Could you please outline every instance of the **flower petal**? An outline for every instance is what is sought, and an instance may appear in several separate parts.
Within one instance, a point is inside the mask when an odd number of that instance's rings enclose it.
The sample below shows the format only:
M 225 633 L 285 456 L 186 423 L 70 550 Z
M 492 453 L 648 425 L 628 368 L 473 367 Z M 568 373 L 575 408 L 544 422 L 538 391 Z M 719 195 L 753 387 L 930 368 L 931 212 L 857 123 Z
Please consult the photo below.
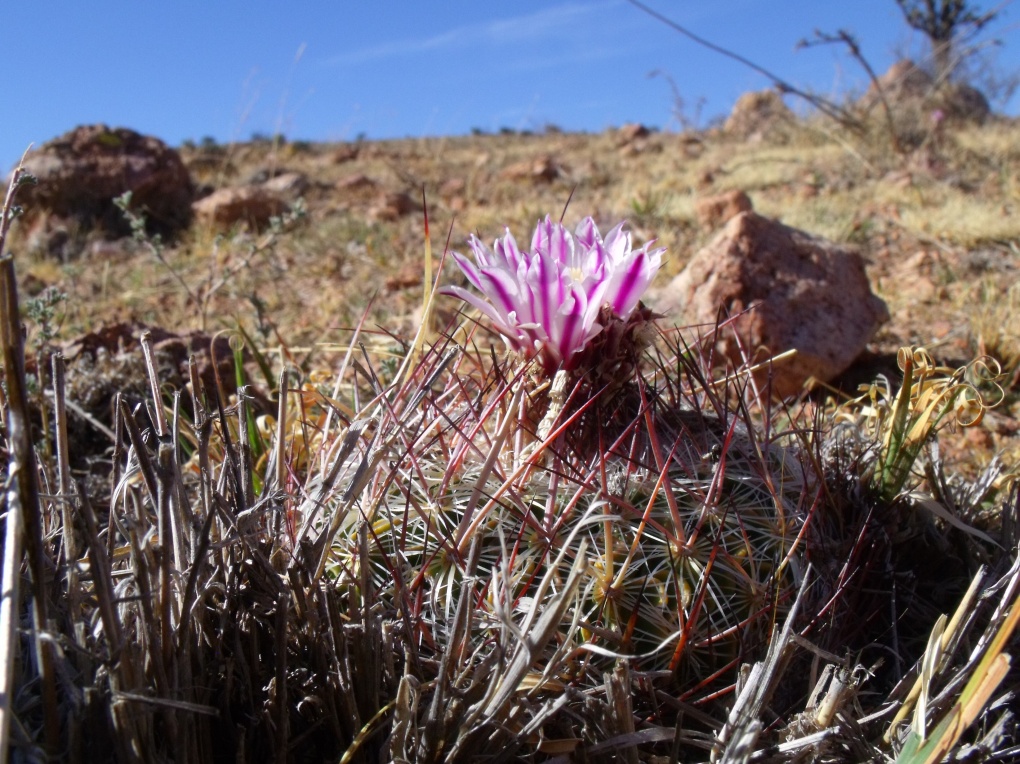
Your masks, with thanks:
M 578 242 L 587 249 L 591 249 L 602 241 L 597 227 L 592 217 L 588 216 L 580 222 L 575 231 L 575 235 Z
M 505 228 L 505 236 L 501 239 L 497 239 L 494 245 L 495 254 L 505 263 L 510 270 L 515 271 L 517 270 L 522 260 L 522 256 L 514 238 L 509 228 Z
M 479 267 L 489 267 L 494 261 L 493 254 L 487 245 L 486 245 L 473 233 L 469 238 L 468 243 L 475 257 L 475 260 Z
M 546 338 L 552 337 L 551 323 L 556 306 L 561 302 L 563 290 L 559 270 L 554 262 L 549 258 L 537 253 L 532 255 L 525 279 L 529 296 L 529 304 L 534 308 L 533 320 L 542 327 Z
M 481 291 L 482 287 L 479 271 L 475 264 L 471 262 L 468 258 L 455 251 L 451 251 L 450 253 L 454 260 L 471 284 Z
M 573 238 L 562 224 L 556 223 L 547 215 L 544 221 L 540 221 L 536 229 L 532 244 L 533 253 L 544 253 L 557 263 L 566 265 L 573 250 Z
M 584 314 L 587 304 L 587 299 L 580 287 L 573 287 L 570 295 L 560 308 L 556 343 L 562 358 L 570 358 L 579 348 L 576 344 L 583 333 Z
M 624 223 L 620 222 L 606 236 L 604 240 L 604 245 L 608 255 L 609 259 L 615 263 L 618 263 L 625 259 L 630 253 L 632 248 L 630 233 L 623 230 Z
M 521 306 L 520 297 L 520 288 L 516 278 L 506 271 L 496 268 L 484 268 L 480 272 L 481 289 L 491 302 L 508 314 L 512 311 L 518 310 Z
M 524 335 L 521 331 L 512 325 L 515 321 L 516 316 L 501 315 L 499 311 L 481 297 L 460 287 L 448 286 L 441 289 L 441 293 L 457 297 L 461 299 L 477 309 L 493 323 L 495 329 L 506 338 L 515 349 L 519 350 L 523 346 Z
M 646 263 L 647 259 L 645 251 L 638 251 L 628 264 L 614 274 L 615 278 L 608 296 L 608 302 L 616 314 L 625 319 L 629 316 L 647 287 L 650 280 L 647 275 Z

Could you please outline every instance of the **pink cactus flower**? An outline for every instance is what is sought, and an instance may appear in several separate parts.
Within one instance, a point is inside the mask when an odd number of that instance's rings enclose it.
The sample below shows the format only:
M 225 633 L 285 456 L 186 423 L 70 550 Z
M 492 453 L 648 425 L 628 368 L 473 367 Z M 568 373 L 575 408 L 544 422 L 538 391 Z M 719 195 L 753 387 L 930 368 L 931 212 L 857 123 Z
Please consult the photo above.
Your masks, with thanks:
M 634 250 L 630 234 L 619 224 L 603 238 L 591 217 L 582 220 L 573 235 L 563 226 L 547 217 L 536 228 L 529 251 L 521 251 L 509 230 L 489 248 L 473 234 L 469 241 L 475 262 L 458 253 L 451 254 L 467 278 L 481 295 L 459 287 L 446 287 L 441 291 L 460 298 L 484 313 L 513 348 L 528 358 L 537 357 L 546 372 L 572 368 L 570 360 L 604 329 L 599 319 L 605 320 L 604 305 L 611 311 L 611 320 L 627 321 L 661 265 L 664 248 L 650 249 L 650 242 Z

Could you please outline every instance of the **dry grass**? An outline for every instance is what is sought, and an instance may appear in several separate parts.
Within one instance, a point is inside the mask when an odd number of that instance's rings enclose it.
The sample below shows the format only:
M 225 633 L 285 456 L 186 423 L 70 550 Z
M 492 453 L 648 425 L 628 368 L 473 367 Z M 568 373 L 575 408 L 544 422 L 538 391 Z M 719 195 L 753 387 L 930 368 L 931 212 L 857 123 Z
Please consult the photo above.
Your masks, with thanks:
M 535 439 L 527 378 L 479 353 L 439 346 L 406 367 L 387 352 L 365 356 L 352 344 L 335 372 L 286 383 L 275 417 L 258 419 L 244 395 L 226 408 L 196 376 L 186 396 L 174 396 L 152 368 L 149 414 L 120 402 L 110 497 L 91 496 L 45 459 L 38 474 L 51 487 L 39 504 L 44 553 L 58 575 L 47 579 L 48 620 L 60 636 L 53 671 L 63 685 L 58 738 L 44 732 L 45 710 L 32 700 L 37 668 L 23 662 L 15 676 L 21 701 L 9 707 L 25 732 L 13 744 L 29 758 L 34 744 L 82 760 L 148 761 L 155 752 L 182 761 L 314 759 L 440 761 L 561 757 L 583 751 L 590 758 L 683 756 L 739 762 L 742 750 L 761 750 L 760 760 L 858 760 L 915 745 L 908 727 L 890 727 L 890 708 L 908 710 L 910 667 L 923 665 L 924 629 L 950 608 L 978 563 L 943 559 L 942 593 L 902 578 L 936 551 L 963 544 L 1003 579 L 999 610 L 971 599 L 958 632 L 939 649 L 940 680 L 925 674 L 922 715 L 933 728 L 958 699 L 989 727 L 1004 723 L 993 684 L 975 702 L 960 685 L 989 671 L 982 657 L 1003 650 L 1020 575 L 1006 570 L 1015 553 L 1016 496 L 943 496 L 947 512 L 962 518 L 990 499 L 1002 508 L 999 546 L 974 531 L 945 524 L 913 498 L 918 421 L 933 426 L 955 400 L 946 396 L 933 411 L 926 382 L 870 424 L 784 439 L 786 457 L 807 456 L 798 470 L 774 472 L 775 488 L 760 491 L 753 453 L 780 449 L 718 407 L 727 396 L 707 399 L 700 367 L 668 357 L 652 366 L 645 395 L 661 397 L 660 425 L 633 425 L 625 412 L 619 433 L 601 432 L 598 441 L 621 443 L 629 486 L 612 506 L 586 497 L 612 496 L 616 456 L 592 459 L 590 437 L 569 436 L 584 421 L 564 410 L 563 435 Z M 720 504 L 731 530 L 705 522 L 705 497 L 724 481 L 733 486 Z M 647 492 L 661 470 L 640 465 L 659 448 L 676 460 L 661 491 Z M 767 575 L 758 594 L 735 582 L 755 571 Z M 669 526 L 669 492 L 676 495 L 682 525 Z M 785 515 L 784 546 L 765 542 Z M 902 632 L 882 627 L 892 606 Z M 662 442 L 645 458 L 633 444 Z M 805 491 L 803 469 L 814 471 L 815 488 Z M 690 551 L 675 546 L 677 532 L 687 534 Z M 1009 743 L 985 736 L 996 755 Z M 964 643 L 975 646 L 970 659 L 956 657 Z M 775 576 L 785 569 L 800 591 Z M 672 573 L 676 553 L 690 560 Z M 680 411 L 682 429 L 666 424 Z M 889 580 L 902 579 L 892 600 Z
M 986 278 L 971 291 L 970 297 L 974 306 L 970 328 L 974 345 L 998 360 L 1007 374 L 1013 378 L 1020 367 L 1020 284 L 1004 282 L 1000 279 Z
M 252 238 L 242 232 L 217 238 L 210 230 L 195 229 L 167 252 L 167 260 L 194 292 L 205 295 L 225 274 L 230 276 L 198 310 L 173 277 L 142 248 L 108 245 L 65 265 L 34 255 L 24 264 L 32 292 L 53 285 L 71 296 L 62 336 L 71 337 L 97 322 L 132 319 L 181 328 L 230 328 L 240 319 L 251 331 L 257 319 L 253 297 L 269 305 L 273 320 L 290 341 L 302 343 L 338 338 L 330 327 L 353 325 L 373 295 L 376 314 L 412 326 L 416 284 L 386 288 L 386 280 L 395 273 L 419 267 L 420 215 L 390 221 L 373 219 L 368 210 L 382 192 L 405 192 L 417 201 L 424 187 L 437 237 L 460 247 L 470 231 L 493 237 L 505 226 L 525 231 L 548 212 L 561 210 L 572 192 L 572 208 L 595 214 L 603 224 L 627 218 L 641 237 L 654 238 L 670 249 L 663 279 L 679 271 L 693 251 L 713 233 L 698 229 L 693 206 L 698 197 L 734 188 L 747 190 L 758 210 L 813 233 L 856 244 L 882 268 L 912 256 L 911 241 L 931 241 L 956 252 L 979 246 L 1001 246 L 1020 237 L 1016 221 L 1018 164 L 1015 124 L 1005 123 L 953 132 L 942 140 L 934 156 L 902 159 L 891 154 L 880 136 L 866 140 L 808 123 L 754 146 L 712 131 L 696 138 L 658 133 L 626 146 L 612 130 L 599 135 L 505 135 L 308 146 L 256 144 L 183 152 L 197 182 L 218 185 L 242 182 L 260 170 L 283 169 L 304 172 L 313 184 L 305 196 L 309 214 L 285 230 L 261 255 L 251 258 Z M 507 168 L 547 156 L 560 174 L 549 182 L 505 176 Z M 353 190 L 337 184 L 360 174 L 376 185 Z M 462 181 L 462 190 L 444 191 L 448 181 Z M 915 312 L 910 319 L 924 327 L 929 318 Z M 24 243 L 14 239 L 15 251 L 25 252 Z

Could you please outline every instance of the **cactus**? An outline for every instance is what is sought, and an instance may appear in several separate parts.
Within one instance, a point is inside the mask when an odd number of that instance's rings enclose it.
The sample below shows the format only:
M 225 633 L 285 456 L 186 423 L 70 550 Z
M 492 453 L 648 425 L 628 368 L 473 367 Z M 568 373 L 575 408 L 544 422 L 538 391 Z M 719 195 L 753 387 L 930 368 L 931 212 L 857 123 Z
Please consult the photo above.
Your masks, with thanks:
M 758 439 L 748 419 L 725 412 L 724 396 L 712 390 L 689 353 L 652 354 L 655 364 L 627 365 L 630 378 L 603 385 L 594 371 L 560 371 L 543 385 L 530 364 L 461 353 L 444 369 L 445 348 L 436 348 L 372 416 L 371 436 L 358 439 L 360 458 L 347 459 L 319 521 L 334 525 L 326 568 L 354 588 L 370 586 L 374 597 L 394 602 L 425 644 L 448 644 L 457 639 L 454 613 L 465 586 L 470 586 L 474 616 L 466 652 L 498 648 L 501 633 L 525 642 L 539 615 L 560 605 L 562 616 L 521 679 L 524 688 L 596 685 L 618 657 L 627 657 L 636 670 L 678 677 L 684 697 L 703 698 L 732 685 L 738 664 L 761 646 L 795 590 L 799 571 L 798 540 L 812 489 L 794 452 Z M 369 463 L 377 467 L 358 501 L 345 503 L 344 495 Z M 298 515 L 309 517 L 321 501 L 314 485 Z M 576 589 L 565 596 L 563 587 L 575 568 L 580 571 Z

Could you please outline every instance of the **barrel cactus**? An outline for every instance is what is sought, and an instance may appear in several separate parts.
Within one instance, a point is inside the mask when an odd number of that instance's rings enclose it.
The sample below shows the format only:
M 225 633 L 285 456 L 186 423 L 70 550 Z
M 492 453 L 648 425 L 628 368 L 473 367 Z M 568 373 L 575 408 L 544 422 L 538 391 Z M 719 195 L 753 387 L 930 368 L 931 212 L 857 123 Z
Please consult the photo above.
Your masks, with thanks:
M 704 375 L 695 350 L 660 334 L 640 297 L 661 264 L 662 250 L 635 246 L 621 225 L 604 237 L 589 217 L 573 233 L 548 218 L 539 224 L 529 251 L 520 250 L 509 231 L 490 248 L 472 238 L 474 259 L 453 255 L 476 292 L 454 286 L 445 291 L 473 305 L 506 340 L 511 352 L 503 357 L 477 348 L 436 347 L 385 392 L 348 420 L 348 433 L 331 452 L 337 467 L 312 488 L 299 513 L 307 523 L 330 524 L 321 565 L 362 593 L 392 601 L 422 646 L 480 654 L 526 645 L 524 658 L 505 669 L 514 691 L 592 686 L 621 658 L 637 670 L 678 680 L 682 699 L 706 699 L 732 685 L 740 662 L 754 655 L 791 599 L 800 575 L 799 541 L 813 488 L 792 452 L 755 434 L 749 415 L 729 412 L 725 402 L 735 383 L 714 384 Z M 466 622 L 463 601 L 472 609 Z

